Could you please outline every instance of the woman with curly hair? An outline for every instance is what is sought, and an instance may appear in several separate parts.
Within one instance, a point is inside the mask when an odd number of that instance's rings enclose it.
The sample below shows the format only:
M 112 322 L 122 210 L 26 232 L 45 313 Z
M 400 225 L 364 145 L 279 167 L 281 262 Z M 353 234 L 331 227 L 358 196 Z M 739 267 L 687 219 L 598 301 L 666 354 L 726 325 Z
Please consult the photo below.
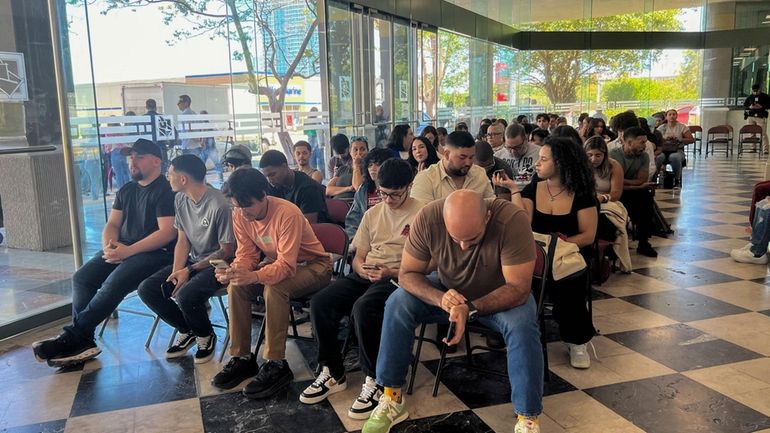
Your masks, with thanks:
M 359 226 L 364 213 L 369 209 L 382 201 L 378 192 L 377 177 L 380 165 L 392 157 L 392 152 L 388 149 L 376 148 L 371 151 L 364 157 L 362 162 L 363 176 L 363 183 L 356 191 L 352 205 L 345 219 L 345 231 L 352 240 Z
M 548 137 L 541 149 L 535 168 L 539 180 L 529 184 L 520 192 L 514 182 L 498 174 L 493 177 L 493 184 L 511 189 L 512 201 L 527 211 L 534 232 L 546 234 L 557 233 L 566 241 L 576 244 L 586 258 L 590 258 L 590 250 L 596 236 L 598 217 L 594 175 L 585 152 L 581 146 L 577 146 L 571 139 L 563 137 Z M 573 368 L 589 368 L 590 360 L 586 345 L 596 333 L 586 306 L 586 292 L 588 272 L 583 272 L 579 276 L 552 282 L 548 289 L 554 304 L 554 315 L 559 327 L 562 339 L 567 344 Z
M 414 138 L 409 154 L 408 161 L 415 171 L 415 173 L 419 172 L 438 162 L 439 158 L 436 150 L 427 137 L 422 136 Z

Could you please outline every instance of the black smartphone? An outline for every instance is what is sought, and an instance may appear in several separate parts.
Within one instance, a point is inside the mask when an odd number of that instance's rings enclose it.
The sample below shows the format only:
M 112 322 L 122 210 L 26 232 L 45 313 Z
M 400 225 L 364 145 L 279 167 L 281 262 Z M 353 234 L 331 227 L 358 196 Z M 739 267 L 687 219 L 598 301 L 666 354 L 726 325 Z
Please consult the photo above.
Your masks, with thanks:
M 456 322 L 450 321 L 447 333 L 446 340 L 447 342 L 451 341 L 455 334 Z
M 175 288 L 175 284 L 170 281 L 166 281 L 161 284 L 161 288 L 163 295 L 167 298 L 171 298 L 173 292 Z

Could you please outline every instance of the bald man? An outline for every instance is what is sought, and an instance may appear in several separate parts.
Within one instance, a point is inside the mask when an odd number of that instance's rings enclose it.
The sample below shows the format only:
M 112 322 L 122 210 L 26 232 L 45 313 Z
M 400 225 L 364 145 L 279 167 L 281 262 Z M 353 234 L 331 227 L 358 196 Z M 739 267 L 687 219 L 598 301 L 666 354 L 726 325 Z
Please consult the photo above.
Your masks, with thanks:
M 401 392 L 409 367 L 414 331 L 420 323 L 455 323 L 454 336 L 446 343 L 453 346 L 460 341 L 467 322 L 475 320 L 502 334 L 506 342 L 512 402 L 519 417 L 514 433 L 539 433 L 538 415 L 542 412 L 543 364 L 535 301 L 529 292 L 536 258 L 533 237 L 525 210 L 505 200 L 483 199 L 479 193 L 469 190 L 457 190 L 445 199 L 434 201 L 422 209 L 415 219 L 403 252 L 399 277 L 399 288 L 389 298 L 386 304 L 376 371 L 378 384 L 385 389 L 379 404 L 363 428 L 362 433 L 383 433 L 409 417 Z M 431 259 L 438 264 L 438 280 L 431 280 L 426 277 Z

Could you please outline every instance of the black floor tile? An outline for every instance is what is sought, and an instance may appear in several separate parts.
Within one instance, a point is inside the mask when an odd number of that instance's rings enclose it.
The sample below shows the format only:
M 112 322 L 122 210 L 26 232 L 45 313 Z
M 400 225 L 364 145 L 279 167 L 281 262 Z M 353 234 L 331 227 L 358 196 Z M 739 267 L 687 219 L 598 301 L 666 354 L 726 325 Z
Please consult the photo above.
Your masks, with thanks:
M 706 334 L 701 331 L 683 324 L 678 324 L 662 327 L 623 332 L 607 335 L 607 337 L 641 354 L 677 371 L 685 371 L 743 361 L 762 357 L 763 356 L 731 343 Z
M 27 425 L 7 428 L 0 428 L 0 433 L 63 433 L 65 429 L 66 420 L 56 420 L 47 422 Z
M 450 390 L 467 406 L 472 409 L 511 402 L 511 390 L 509 378 L 473 369 L 468 367 L 465 356 L 448 357 L 442 373 L 441 384 Z M 506 372 L 507 361 L 505 353 L 496 352 L 474 353 L 473 358 L 474 365 L 498 372 Z M 575 390 L 576 388 L 552 372 L 550 372 L 550 381 L 544 383 L 544 395 L 550 395 Z M 423 363 L 434 375 L 437 371 L 439 360 L 435 359 Z M 441 386 L 438 393 L 442 392 Z
M 597 300 L 610 299 L 615 297 L 602 291 L 601 290 L 601 286 L 599 286 L 595 284 L 591 292 L 591 296 L 592 300 Z M 607 284 L 611 284 L 608 282 L 604 283 Z
M 590 389 L 585 391 L 594 398 L 648 433 L 748 433 L 770 427 L 770 418 L 692 380 L 679 374 L 674 374 Z
M 768 286 L 770 286 L 770 276 L 765 276 L 767 277 L 763 277 L 750 280 L 751 281 L 756 283 L 761 284 Z
M 275 433 L 337 433 L 346 431 L 328 400 L 314 405 L 306 405 L 299 402 L 299 393 L 313 381 L 294 382 L 288 389 L 287 389 L 268 399 L 262 400 L 249 400 L 238 392 L 200 398 L 204 430 L 208 433 L 266 432 Z
M 695 266 L 683 263 L 677 263 L 664 267 L 656 267 L 635 269 L 634 272 L 674 285 L 676 287 L 691 287 L 736 281 L 739 279 L 734 277 Z
M 684 263 L 697 261 L 717 259 L 729 257 L 729 254 L 701 247 L 686 243 L 679 243 L 675 245 L 661 246 L 656 248 L 660 256 L 674 258 Z
M 749 310 L 706 296 L 687 290 L 672 290 L 624 297 L 621 299 L 681 322 L 686 322 L 748 312 Z
M 414 420 L 409 419 L 403 422 L 392 429 L 390 433 L 494 433 L 494 431 L 488 426 L 472 411 L 455 412 L 447 415 L 442 415 Z
M 765 315 L 770 316 L 770 310 L 763 310 L 765 311 L 760 311 L 760 313 Z
M 194 366 L 192 357 L 185 357 L 173 362 L 162 360 L 149 361 L 101 368 L 93 371 L 84 372 L 79 384 L 71 412 L 71 417 L 180 400 L 196 397 L 195 377 Z

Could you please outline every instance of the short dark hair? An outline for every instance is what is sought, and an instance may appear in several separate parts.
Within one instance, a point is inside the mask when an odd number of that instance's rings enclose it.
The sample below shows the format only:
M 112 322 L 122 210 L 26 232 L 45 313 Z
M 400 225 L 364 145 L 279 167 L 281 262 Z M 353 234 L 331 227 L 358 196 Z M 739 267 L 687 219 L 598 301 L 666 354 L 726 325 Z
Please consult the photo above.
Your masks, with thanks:
M 505 139 L 513 139 L 517 137 L 523 137 L 526 141 L 526 131 L 523 125 L 518 123 L 512 123 L 505 128 Z
M 760 85 L 758 84 L 753 84 L 752 86 L 752 90 L 758 90 L 760 89 Z
M 300 140 L 293 144 L 293 150 L 296 150 L 297 147 L 306 147 L 310 153 L 311 151 L 312 153 L 312 148 L 310 144 L 306 141 L 304 140 Z
M 542 118 L 549 120 L 549 115 L 546 113 L 538 113 L 536 117 L 536 121 L 540 120 Z
M 199 183 L 203 183 L 205 181 L 206 171 L 206 165 L 198 156 L 191 154 L 184 154 L 173 159 L 170 163 L 174 170 L 183 173 Z
M 630 128 L 637 127 L 639 126 L 639 122 L 637 117 L 633 110 L 627 110 L 616 115 L 612 118 L 611 123 L 611 129 L 616 132 L 625 131 Z
M 331 137 L 331 146 L 336 154 L 340 155 L 344 154 L 346 150 L 348 150 L 350 146 L 350 142 L 348 138 L 345 134 L 339 133 Z
M 183 94 L 179 96 L 179 99 L 189 105 L 190 103 L 191 105 L 191 99 L 189 95 Z
M 157 104 L 155 100 L 153 99 L 147 99 L 145 103 L 145 108 L 148 110 L 156 110 L 157 106 Z
M 413 181 L 414 171 L 411 165 L 407 162 L 405 160 L 393 158 L 389 158 L 380 165 L 377 178 L 378 178 L 379 186 L 391 189 L 400 189 L 406 187 Z
M 524 114 L 521 114 L 517 116 L 516 119 L 517 122 L 521 123 L 523 119 L 528 119 L 528 116 Z
M 229 177 L 222 191 L 226 197 L 234 199 L 239 207 L 247 207 L 252 205 L 252 199 L 260 201 L 265 198 L 269 185 L 264 175 L 254 168 L 243 168 L 233 172 Z
M 446 128 L 444 127 L 439 127 L 437 128 L 436 129 L 438 134 L 441 135 L 447 136 L 448 134 L 448 132 Z
M 633 126 L 624 130 L 624 140 L 627 139 L 634 139 L 640 137 L 647 137 L 647 133 L 641 127 L 637 126 Z
M 475 141 L 473 137 L 470 133 L 466 131 L 456 130 L 451 133 L 447 136 L 446 143 L 447 147 L 460 148 L 471 148 L 475 146 Z
M 546 141 L 545 140 L 550 134 L 548 130 L 540 128 L 535 128 L 531 133 L 531 140 L 535 137 L 540 137 L 542 141 Z
M 282 152 L 275 150 L 267 150 L 262 156 L 259 164 L 259 168 L 274 167 L 279 167 L 283 165 L 289 165 L 286 156 Z
M 578 132 L 572 127 L 568 125 L 562 125 L 555 128 L 551 137 L 558 137 L 567 138 L 571 140 L 575 145 L 582 147 L 583 142 Z

